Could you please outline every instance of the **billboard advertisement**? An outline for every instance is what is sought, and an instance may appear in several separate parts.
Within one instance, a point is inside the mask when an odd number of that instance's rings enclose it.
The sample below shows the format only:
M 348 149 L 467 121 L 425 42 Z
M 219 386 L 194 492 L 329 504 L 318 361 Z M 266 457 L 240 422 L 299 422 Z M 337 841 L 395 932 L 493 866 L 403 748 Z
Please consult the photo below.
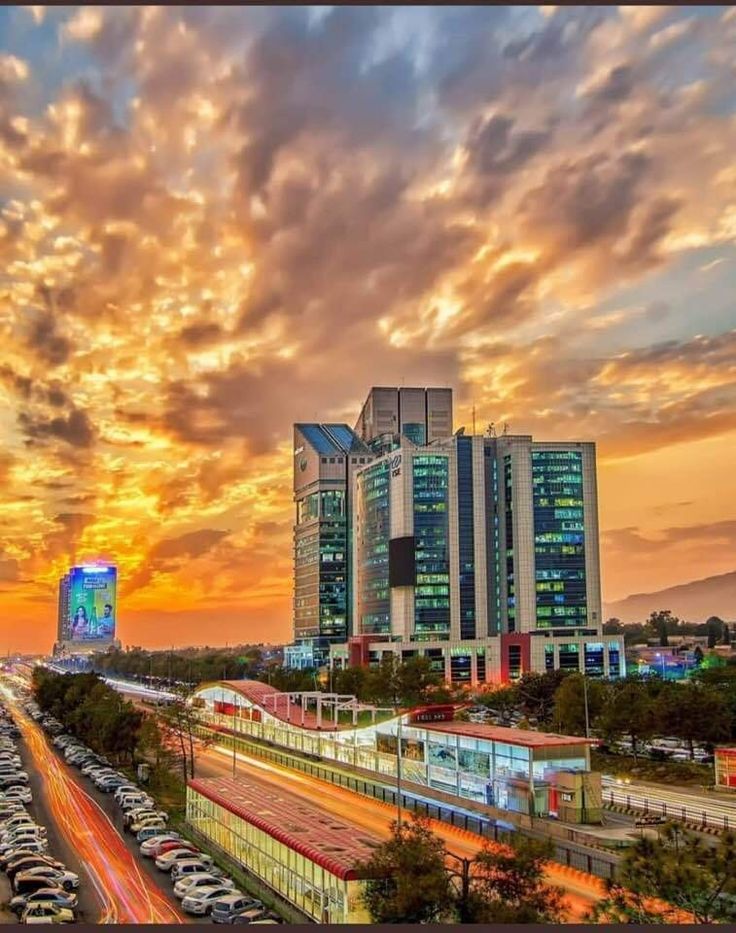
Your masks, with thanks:
M 78 642 L 112 641 L 115 637 L 117 568 L 113 566 L 90 565 L 71 568 L 69 575 L 69 609 L 68 636 L 71 641 Z

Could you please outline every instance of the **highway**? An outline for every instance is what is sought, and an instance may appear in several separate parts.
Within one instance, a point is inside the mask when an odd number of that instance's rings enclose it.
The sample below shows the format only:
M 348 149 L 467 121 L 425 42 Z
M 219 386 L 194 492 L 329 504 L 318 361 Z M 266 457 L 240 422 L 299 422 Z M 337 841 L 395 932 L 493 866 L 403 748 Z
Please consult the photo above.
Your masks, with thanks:
M 603 775 L 603 794 L 604 804 L 612 803 L 644 810 L 673 819 L 692 821 L 719 829 L 736 829 L 736 799 L 730 800 L 722 796 L 709 795 L 683 789 L 671 789 L 658 785 L 651 785 L 640 782 L 623 782 L 610 776 Z
M 67 766 L 61 762 L 42 730 L 11 698 L 7 699 L 33 762 L 34 770 L 40 775 L 47 804 L 58 830 L 75 853 L 94 888 L 99 907 L 98 923 L 170 924 L 187 922 L 152 879 L 148 877 L 105 812 L 91 795 L 87 793 Z
M 397 812 L 395 807 L 299 772 L 294 771 L 239 753 L 236 757 L 236 771 L 293 793 L 328 812 L 384 837 L 390 836 L 390 824 Z M 547 881 L 564 888 L 569 922 L 581 922 L 594 903 L 603 895 L 604 886 L 601 880 L 590 875 L 550 862 L 547 869 Z M 486 840 L 474 833 L 431 819 L 432 830 L 446 843 L 448 851 L 464 858 L 474 858 Z M 199 751 L 196 767 L 198 778 L 233 776 L 233 751 L 218 746 Z M 404 819 L 410 820 L 410 812 L 403 811 Z

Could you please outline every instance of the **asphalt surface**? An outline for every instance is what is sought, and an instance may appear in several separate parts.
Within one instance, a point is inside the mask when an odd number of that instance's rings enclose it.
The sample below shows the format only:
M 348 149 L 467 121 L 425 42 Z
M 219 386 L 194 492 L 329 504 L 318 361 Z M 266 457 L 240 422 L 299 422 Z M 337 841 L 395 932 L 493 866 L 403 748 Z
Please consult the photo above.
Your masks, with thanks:
M 67 841 L 67 835 L 59 830 L 53 815 L 44 778 L 40 775 L 25 741 L 20 738 L 18 745 L 24 768 L 27 772 L 34 799 L 30 809 L 39 823 L 46 827 L 50 854 L 65 863 L 69 869 L 78 873 L 80 877 L 79 900 L 79 921 L 99 923 L 102 904 L 86 868 L 76 854 L 73 845 Z M 170 881 L 167 875 L 156 868 L 153 860 L 142 858 L 135 837 L 123 831 L 122 815 L 115 803 L 113 795 L 100 792 L 91 781 L 77 769 L 67 764 L 50 742 L 47 749 L 56 759 L 60 767 L 66 774 L 109 818 L 122 844 L 132 856 L 142 875 L 148 879 L 150 887 L 157 891 L 160 898 L 174 910 L 179 922 L 192 923 L 198 921 L 181 912 L 180 903 L 173 895 Z
M 18 738 L 17 742 L 18 752 L 21 758 L 23 770 L 27 772 L 33 796 L 32 804 L 27 805 L 27 809 L 38 823 L 46 828 L 49 845 L 48 853 L 51 857 L 63 862 L 68 869 L 79 875 L 80 883 L 76 892 L 78 896 L 78 918 L 80 922 L 96 923 L 99 913 L 99 904 L 87 872 L 77 856 L 73 847 L 67 842 L 66 838 L 58 829 L 50 810 L 42 778 L 39 774 L 23 738 Z M 5 886 L 11 890 L 6 874 L 0 875 Z

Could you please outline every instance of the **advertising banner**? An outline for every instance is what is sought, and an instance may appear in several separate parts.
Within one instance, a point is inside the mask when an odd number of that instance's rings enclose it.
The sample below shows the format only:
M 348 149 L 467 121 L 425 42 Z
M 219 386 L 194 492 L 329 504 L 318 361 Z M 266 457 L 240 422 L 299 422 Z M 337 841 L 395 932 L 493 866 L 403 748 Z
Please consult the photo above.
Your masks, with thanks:
M 79 642 L 112 641 L 115 637 L 116 615 L 116 593 L 117 569 L 113 566 L 103 566 L 92 565 L 72 568 L 69 575 L 69 636 L 72 641 Z

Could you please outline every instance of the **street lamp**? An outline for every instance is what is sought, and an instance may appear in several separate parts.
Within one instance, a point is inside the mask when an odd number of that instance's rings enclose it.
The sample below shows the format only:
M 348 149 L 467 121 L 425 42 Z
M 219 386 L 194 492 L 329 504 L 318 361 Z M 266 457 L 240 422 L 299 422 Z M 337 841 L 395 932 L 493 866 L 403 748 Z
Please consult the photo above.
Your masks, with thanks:
M 587 677 L 585 673 L 583 673 L 583 685 L 584 701 L 585 723 L 585 736 L 587 740 L 590 736 L 589 711 L 588 698 Z
M 399 714 L 397 733 L 397 823 L 400 831 L 402 825 L 401 802 L 401 776 L 402 740 L 402 718 Z

